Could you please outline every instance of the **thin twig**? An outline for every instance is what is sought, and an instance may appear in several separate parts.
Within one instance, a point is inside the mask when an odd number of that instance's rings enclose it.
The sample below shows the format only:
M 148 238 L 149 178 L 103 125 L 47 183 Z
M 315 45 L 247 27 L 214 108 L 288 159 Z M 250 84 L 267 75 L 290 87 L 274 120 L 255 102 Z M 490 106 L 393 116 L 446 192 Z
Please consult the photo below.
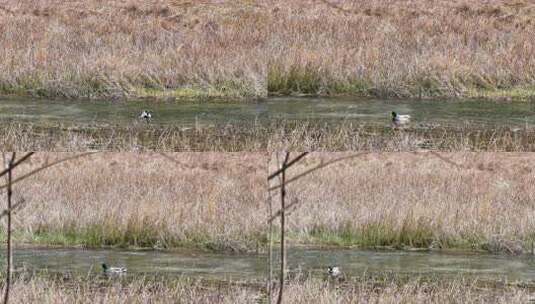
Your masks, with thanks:
M 271 304 L 272 302 L 272 293 L 273 271 L 273 223 L 269 221 L 268 232 L 268 244 L 269 242 L 268 248 L 269 252 L 268 253 L 268 279 L 267 283 L 268 303 Z M 269 217 L 271 218 L 273 214 L 272 199 L 271 193 L 268 191 L 267 196 Z
M 23 175 L 20 177 L 12 181 L 12 185 L 16 184 L 16 183 L 21 181 L 43 170 L 61 163 L 72 160 L 84 157 L 90 155 L 95 154 L 100 152 L 88 152 L 86 153 L 78 154 L 70 157 L 64 158 L 54 162 L 47 164 L 28 173 Z M 8 184 L 3 184 L 5 185 L 0 186 L 0 190 L 6 188 Z
M 281 241 L 280 254 L 281 261 L 280 274 L 280 285 L 278 299 L 277 303 L 280 304 L 282 303 L 283 297 L 285 277 L 285 265 L 286 261 L 285 244 L 285 203 L 286 189 L 285 185 L 286 185 L 285 181 L 286 177 L 286 170 L 288 167 L 289 152 L 286 152 L 284 160 L 281 168 L 283 169 L 281 173 L 281 185 L 282 185 L 280 194 L 281 206 L 282 211 L 280 216 L 281 220 L 281 238 L 280 243 Z
M 6 282 L 4 296 L 4 304 L 8 304 L 10 291 L 12 266 L 12 257 L 11 234 L 11 212 L 8 212 L 7 217 L 7 243 L 6 254 L 7 258 L 6 273 Z M 12 178 L 13 168 L 16 155 L 17 153 L 13 152 L 10 160 L 7 167 L 7 186 L 7 209 L 11 211 L 12 191 Z
M 35 153 L 36 152 L 29 152 L 26 154 L 20 159 L 13 163 L 12 169 L 13 169 L 23 162 Z M 0 177 L 6 174 L 9 170 L 9 168 L 7 168 L 0 172 Z
M 363 152 L 359 153 L 334 159 L 325 163 L 323 163 L 304 172 L 286 181 L 286 185 L 298 179 L 315 171 L 341 161 L 345 160 L 362 156 L 368 154 L 373 153 L 371 152 Z M 277 189 L 281 187 L 282 184 L 280 184 L 269 188 L 268 191 L 272 191 Z
M 285 170 L 290 167 L 297 162 L 302 158 L 308 154 L 310 152 L 303 152 L 295 158 L 289 162 L 283 167 L 282 167 L 270 175 L 268 176 L 268 180 L 270 180 L 277 176 L 278 175 L 284 170 Z

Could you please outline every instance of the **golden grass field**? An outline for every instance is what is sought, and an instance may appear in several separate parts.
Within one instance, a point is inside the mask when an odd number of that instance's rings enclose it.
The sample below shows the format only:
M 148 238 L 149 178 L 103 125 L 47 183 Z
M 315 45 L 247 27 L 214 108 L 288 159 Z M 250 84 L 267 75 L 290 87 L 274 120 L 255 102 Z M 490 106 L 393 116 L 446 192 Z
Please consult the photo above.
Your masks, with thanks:
M 535 80 L 535 45 L 532 38 L 535 28 L 535 4 L 527 0 L 454 1 L 336 1 L 332 0 L 310 1 L 249 0 L 229 1 L 116 1 L 107 1 L 105 5 L 98 1 L 5 0 L 0 5 L 0 93 L 7 94 L 76 98 L 126 98 L 149 97 L 163 98 L 241 96 L 257 97 L 272 94 L 310 94 L 331 95 L 344 94 L 383 97 L 485 97 L 495 99 L 533 99 Z
M 387 97 L 422 97 L 445 96 L 449 97 L 532 98 L 535 73 L 535 44 L 531 38 L 535 29 L 535 4 L 529 1 L 507 0 L 473 1 L 456 0 L 450 1 L 428 1 L 424 0 L 406 1 L 344 1 L 323 0 L 319 1 L 273 1 L 271 31 L 268 47 L 270 51 L 268 91 L 285 94 L 295 92 L 329 94 L 334 93 L 360 94 Z
M 165 1 L 108 1 L 104 4 L 99 1 L 10 1 L 0 2 L 0 41 L 3 47 L 0 51 L 0 89 L 1 93 L 74 98 L 118 97 L 163 97 L 256 96 L 266 95 L 265 61 L 261 55 L 266 35 L 261 26 L 269 16 L 261 13 L 263 6 L 250 1 L 203 2 Z
M 288 185 L 288 203 L 297 200 L 298 205 L 287 218 L 289 234 L 294 241 L 308 243 L 352 244 L 376 247 L 386 246 L 399 248 L 414 247 L 437 249 L 458 248 L 515 254 L 530 252 L 535 238 L 535 206 L 533 197 L 535 181 L 534 155 L 530 153 L 401 153 L 348 153 L 313 153 L 289 170 L 288 179 L 310 168 L 337 158 L 354 154 L 358 157 L 334 164 L 310 174 Z M 272 191 L 274 205 L 278 206 L 278 189 Z M 272 159 L 271 166 L 273 172 L 276 161 Z
M 166 248 L 180 246 L 207 247 L 214 250 L 240 251 L 255 248 L 265 220 L 265 208 L 267 157 L 261 153 L 185 153 L 175 154 L 141 153 L 98 153 L 52 167 L 16 185 L 14 189 L 14 201 L 25 200 L 25 206 L 14 214 L 14 229 L 17 241 L 48 245 L 123 246 Z M 71 155 L 64 153 L 38 153 L 14 174 L 19 177 L 26 172 L 41 165 Z
M 48 169 L 17 185 L 15 189 L 15 201 L 26 199 L 25 207 L 14 215 L 15 240 L 20 243 L 54 244 L 61 245 L 159 247 L 167 248 L 189 246 L 232 251 L 254 251 L 266 245 L 268 211 L 266 178 L 269 155 L 264 153 L 171 153 L 164 156 L 157 153 L 99 153 Z M 288 233 L 291 243 L 349 245 L 403 248 L 458 249 L 518 254 L 528 252 L 535 237 L 534 179 L 533 156 L 529 153 L 424 153 L 356 153 L 358 157 L 336 163 L 290 183 L 288 187 L 288 202 L 298 201 L 298 207 L 291 211 L 288 220 Z M 353 155 L 348 153 L 313 153 L 288 171 L 288 179 L 315 166 L 338 157 Z M 40 153 L 17 172 L 16 176 L 43 163 L 70 154 L 54 153 Z M 276 190 L 271 192 L 275 211 L 278 205 Z M 276 162 L 271 158 L 271 170 Z

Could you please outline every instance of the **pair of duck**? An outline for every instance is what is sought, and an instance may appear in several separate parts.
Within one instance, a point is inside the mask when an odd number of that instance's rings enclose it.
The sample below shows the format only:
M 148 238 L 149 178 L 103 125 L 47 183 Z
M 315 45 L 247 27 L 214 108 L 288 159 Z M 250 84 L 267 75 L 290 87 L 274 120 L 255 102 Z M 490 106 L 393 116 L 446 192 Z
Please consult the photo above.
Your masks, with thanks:
M 410 115 L 401 115 L 394 111 L 390 114 L 392 114 L 392 123 L 397 126 L 406 124 L 410 122 Z M 139 116 L 140 119 L 144 119 L 148 124 L 152 118 L 152 112 L 147 110 L 143 110 Z
M 102 265 L 103 272 L 107 274 L 118 273 L 124 273 L 128 270 L 124 267 L 111 267 L 104 263 Z M 334 279 L 339 278 L 342 276 L 342 272 L 338 266 L 329 266 L 327 270 L 329 277 L 333 278 Z

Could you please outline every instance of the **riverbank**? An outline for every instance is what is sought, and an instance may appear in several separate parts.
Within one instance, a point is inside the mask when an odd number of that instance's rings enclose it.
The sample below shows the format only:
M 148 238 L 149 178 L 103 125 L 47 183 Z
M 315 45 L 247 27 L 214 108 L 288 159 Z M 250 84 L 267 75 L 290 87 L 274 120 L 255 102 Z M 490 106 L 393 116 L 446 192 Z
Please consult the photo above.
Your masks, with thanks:
M 28 95 L 40 97 L 91 98 L 117 98 L 124 99 L 146 97 L 161 99 L 227 97 L 254 97 L 266 95 L 264 47 L 267 18 L 262 12 L 264 6 L 245 1 L 219 3 L 200 3 L 168 1 L 149 2 L 143 1 L 108 1 L 104 7 L 99 1 L 54 2 L 47 1 L 28 2 L 11 0 L 3 3 L 0 9 L 0 42 L 4 46 L 0 52 L 0 94 Z
M 194 98 L 231 97 L 257 98 L 272 95 L 342 95 L 408 98 L 487 98 L 491 99 L 533 101 L 535 97 L 535 60 L 532 55 L 535 45 L 530 38 L 534 28 L 535 4 L 519 1 L 513 3 L 495 0 L 482 3 L 467 3 L 463 1 L 417 1 L 408 5 L 403 1 L 376 1 L 372 3 L 342 3 L 330 1 L 280 1 L 190 2 L 162 1 L 151 3 L 144 1 L 109 1 L 105 8 L 97 1 L 67 2 L 24 2 L 9 0 L 0 7 L 0 41 L 4 47 L 0 52 L 0 95 L 16 95 L 40 97 L 129 99 L 144 98 L 175 100 Z
M 188 127 L 177 125 L 160 126 L 156 125 L 136 124 L 126 126 L 94 125 L 86 126 L 53 123 L 41 124 L 14 122 L 5 122 L 0 129 L 0 144 L 6 151 L 127 151 L 131 152 L 150 151 L 215 151 L 219 152 L 262 151 L 370 151 L 374 152 L 387 151 L 418 151 L 425 150 L 448 151 L 490 151 L 513 152 L 535 152 L 535 132 L 531 127 L 525 128 L 502 127 L 485 129 L 465 127 L 411 127 L 400 129 L 363 125 L 345 121 L 330 123 L 296 120 L 275 120 L 268 123 L 249 123 Z
M 49 169 L 17 185 L 14 200 L 24 200 L 26 205 L 15 214 L 14 238 L 17 243 L 43 245 L 168 249 L 180 247 L 191 247 L 217 251 L 242 252 L 264 252 L 267 245 L 267 226 L 266 181 L 269 153 L 123 153 L 99 153 Z M 288 191 L 288 202 L 296 201 L 302 205 L 292 211 L 288 221 L 288 241 L 294 244 L 340 246 L 356 246 L 364 248 L 419 250 L 457 250 L 512 254 L 529 254 L 532 250 L 535 226 L 531 193 L 535 193 L 531 153 L 437 153 L 421 152 L 372 153 L 356 152 L 356 156 L 318 171 L 291 184 Z M 312 153 L 288 172 L 288 179 L 319 164 L 352 153 Z M 69 155 L 64 153 L 39 153 L 15 175 L 19 176 L 41 164 Z M 275 203 L 277 199 L 275 190 L 272 198 Z
M 535 48 L 534 42 L 527 42 L 535 26 L 531 20 L 535 13 L 535 5 L 526 1 L 511 2 L 498 0 L 469 3 L 462 1 L 412 1 L 409 5 L 404 1 L 376 1 L 367 3 L 325 0 L 321 1 L 277 1 L 273 4 L 270 42 L 266 45 L 271 49 L 268 66 L 268 92 L 283 94 L 350 94 L 385 97 L 429 98 L 436 97 L 485 97 L 489 98 L 534 100 L 535 60 L 529 55 Z
M 312 153 L 290 170 L 287 176 L 288 181 L 302 172 L 340 157 L 355 156 L 313 173 L 296 181 L 288 186 L 287 201 L 296 204 L 287 220 L 288 237 L 295 242 L 309 244 L 353 245 L 375 248 L 421 249 L 425 250 L 460 249 L 512 254 L 532 254 L 535 237 L 534 207 L 532 198 L 534 179 L 533 155 L 526 153 L 415 153 L 407 152 L 385 153 Z M 274 203 L 277 207 L 278 188 L 272 191 Z M 274 171 L 276 160 L 272 159 L 270 172 Z
M 11 293 L 12 303 L 26 303 L 30 302 L 55 303 L 59 298 L 66 302 L 85 303 L 103 302 L 112 303 L 126 302 L 131 303 L 165 303 L 174 302 L 178 299 L 185 302 L 206 303 L 254 303 L 267 301 L 266 289 L 260 284 L 221 282 L 211 283 L 206 281 L 182 279 L 165 281 L 141 279 L 128 280 L 114 279 L 91 281 L 81 278 L 65 278 L 55 279 L 34 277 L 32 278 L 15 280 Z M 527 288 L 511 285 L 502 286 L 482 284 L 474 281 L 460 279 L 444 281 L 428 281 L 416 279 L 405 281 L 399 281 L 392 279 L 375 280 L 371 278 L 363 278 L 352 282 L 337 283 L 316 279 L 292 280 L 288 282 L 284 299 L 286 303 L 318 303 L 397 302 L 440 303 L 526 303 L 533 298 L 533 293 Z M 275 293 L 273 301 L 277 301 Z
M 24 206 L 14 214 L 14 242 L 71 246 L 104 247 L 108 246 L 153 248 L 196 247 L 218 251 L 250 251 L 256 247 L 265 222 L 264 203 L 266 188 L 267 157 L 265 153 L 202 153 L 163 154 L 159 153 L 100 153 L 67 162 L 44 171 L 17 185 L 14 191 L 14 202 L 24 200 Z M 54 161 L 70 155 L 63 153 L 38 153 L 31 158 L 31 162 L 21 166 L 14 176 L 19 176 L 45 163 Z M 0 231 L 6 231 L 3 224 Z

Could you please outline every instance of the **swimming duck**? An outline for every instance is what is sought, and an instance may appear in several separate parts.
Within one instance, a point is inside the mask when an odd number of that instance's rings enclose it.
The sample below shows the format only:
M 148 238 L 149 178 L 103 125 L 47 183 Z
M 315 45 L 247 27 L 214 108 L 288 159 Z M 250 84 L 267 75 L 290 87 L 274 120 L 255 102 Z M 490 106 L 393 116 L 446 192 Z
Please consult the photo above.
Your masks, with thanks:
M 139 118 L 144 119 L 145 119 L 146 122 L 149 123 L 151 118 L 152 118 L 152 112 L 147 110 L 143 110 L 140 115 Z
M 410 122 L 410 115 L 401 115 L 393 111 L 392 114 L 392 123 L 395 125 L 402 125 L 406 124 Z
M 103 272 L 107 274 L 116 273 L 124 273 L 128 270 L 124 267 L 109 267 L 104 263 L 102 264 Z
M 328 273 L 329 277 L 334 278 L 332 279 L 338 278 L 343 274 L 338 266 L 329 266 L 328 269 Z

